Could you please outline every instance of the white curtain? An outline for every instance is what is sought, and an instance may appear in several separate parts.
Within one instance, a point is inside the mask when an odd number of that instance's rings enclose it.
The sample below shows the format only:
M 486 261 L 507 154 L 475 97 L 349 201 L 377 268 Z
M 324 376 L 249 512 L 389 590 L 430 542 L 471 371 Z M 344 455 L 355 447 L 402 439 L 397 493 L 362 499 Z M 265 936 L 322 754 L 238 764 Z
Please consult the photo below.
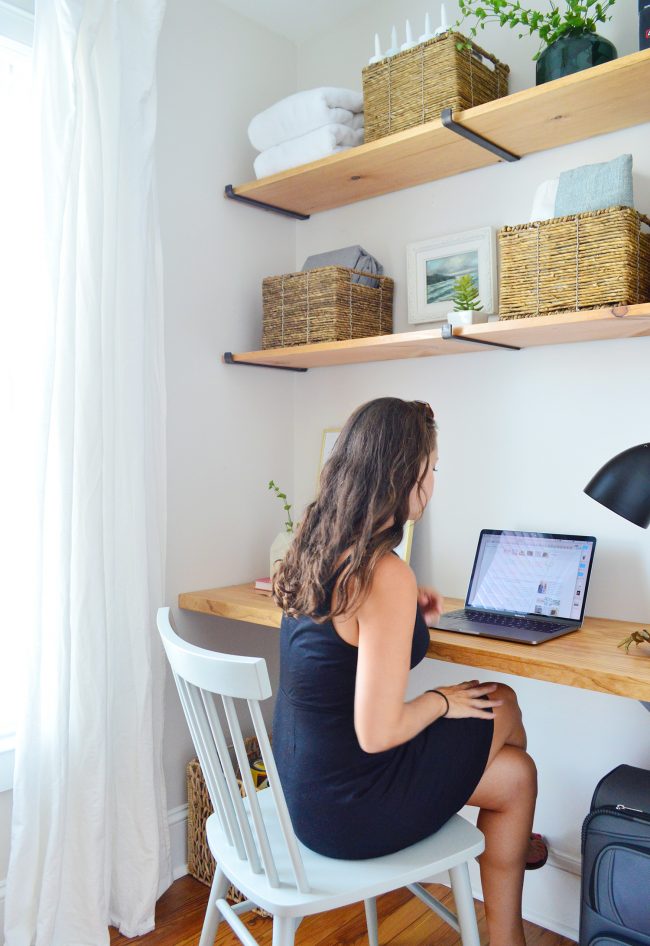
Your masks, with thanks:
M 43 0 L 37 2 L 34 55 L 44 213 L 45 319 L 39 342 L 45 405 L 39 475 L 39 573 L 33 589 L 37 613 L 30 642 L 25 708 L 16 753 L 11 854 L 6 893 L 5 946 L 92 946 L 109 943 L 107 924 L 116 925 L 127 936 L 139 935 L 153 928 L 155 900 L 171 881 L 161 749 L 163 660 L 154 625 L 155 610 L 164 599 L 165 488 L 165 405 L 160 242 L 154 176 L 154 142 L 156 122 L 156 53 L 165 0 Z

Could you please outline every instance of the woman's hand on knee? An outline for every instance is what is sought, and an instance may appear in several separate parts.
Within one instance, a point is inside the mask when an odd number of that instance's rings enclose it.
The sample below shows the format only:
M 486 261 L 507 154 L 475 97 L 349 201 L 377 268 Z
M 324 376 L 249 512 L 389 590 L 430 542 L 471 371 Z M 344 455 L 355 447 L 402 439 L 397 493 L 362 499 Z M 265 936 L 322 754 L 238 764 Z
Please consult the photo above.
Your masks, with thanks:
M 448 687 L 435 688 L 447 698 L 449 705 L 445 718 L 456 719 L 472 717 L 472 718 L 493 719 L 491 708 L 501 706 L 504 701 L 500 699 L 492 700 L 488 698 L 499 686 L 495 683 L 480 684 L 478 680 L 474 680 Z

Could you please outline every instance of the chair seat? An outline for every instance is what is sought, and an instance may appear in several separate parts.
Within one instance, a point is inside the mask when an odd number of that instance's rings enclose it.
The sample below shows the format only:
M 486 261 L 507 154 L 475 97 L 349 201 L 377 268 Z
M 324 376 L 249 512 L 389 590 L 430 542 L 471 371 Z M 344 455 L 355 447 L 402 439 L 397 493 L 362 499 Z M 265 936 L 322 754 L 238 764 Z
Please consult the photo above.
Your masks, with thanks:
M 228 844 L 216 815 L 209 816 L 206 827 L 209 846 L 217 862 L 230 881 L 248 898 L 263 909 L 280 916 L 304 916 L 374 897 L 406 885 L 418 882 L 478 856 L 484 850 L 484 838 L 481 832 L 459 815 L 455 815 L 437 832 L 424 840 L 393 854 L 366 860 L 341 860 L 324 857 L 299 844 L 300 851 L 311 888 L 310 893 L 303 893 L 296 889 L 293 875 L 273 803 L 271 789 L 264 789 L 257 794 L 267 827 L 269 841 L 277 867 L 281 883 L 279 888 L 270 887 L 265 875 L 253 873 L 248 862 L 239 860 L 233 847 Z

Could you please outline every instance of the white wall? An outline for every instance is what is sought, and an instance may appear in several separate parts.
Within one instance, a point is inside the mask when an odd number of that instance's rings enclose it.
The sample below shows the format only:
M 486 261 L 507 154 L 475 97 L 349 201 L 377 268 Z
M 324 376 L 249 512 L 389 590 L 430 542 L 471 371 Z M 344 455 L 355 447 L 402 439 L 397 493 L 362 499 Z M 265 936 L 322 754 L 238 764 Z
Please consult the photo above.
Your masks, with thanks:
M 267 489 L 268 480 L 275 477 L 289 492 L 292 488 L 292 450 L 293 384 L 289 374 L 222 365 L 221 353 L 259 348 L 261 336 L 261 277 L 292 269 L 295 251 L 295 223 L 224 200 L 222 188 L 251 178 L 254 153 L 245 134 L 249 119 L 269 103 L 296 90 L 296 47 L 212 0 L 168 0 L 159 53 L 158 169 L 164 261 L 168 402 L 168 567 L 167 602 L 175 607 L 178 592 L 243 581 L 268 570 L 268 547 L 282 524 L 282 511 Z M 187 615 L 174 608 L 179 631 L 199 643 L 238 650 L 268 656 L 273 667 L 277 664 L 275 638 L 254 628 Z M 175 692 L 169 686 L 165 722 L 165 762 L 169 809 L 179 817 L 186 802 L 184 764 L 194 755 Z M 182 816 L 177 833 L 182 840 Z
M 315 370 L 296 379 L 295 488 L 299 505 L 309 501 L 313 490 L 322 428 L 340 425 L 355 406 L 372 397 L 386 395 L 429 400 L 439 421 L 440 467 L 432 504 L 415 531 L 412 564 L 421 582 L 432 582 L 449 596 L 463 597 L 480 528 L 489 527 L 596 534 L 598 541 L 588 606 L 590 614 L 642 621 L 650 614 L 650 543 L 647 533 L 618 518 L 587 498 L 581 490 L 598 467 L 618 450 L 648 440 L 650 338 L 504 352 L 494 352 Z M 526 915 L 545 926 L 572 935 L 577 928 L 580 827 L 598 777 L 620 762 L 650 766 L 650 715 L 635 701 L 510 676 L 485 673 L 482 678 L 502 679 L 518 690 L 528 728 L 531 750 L 540 770 L 540 795 L 535 829 L 545 832 L 554 848 L 554 865 L 526 878 Z M 297 227 L 297 264 L 312 253 L 357 242 L 379 258 L 396 282 L 395 331 L 406 331 L 406 243 L 488 225 L 498 227 L 527 221 L 536 183 L 573 166 L 608 159 L 630 150 L 634 155 L 636 203 L 640 210 L 650 211 L 650 158 L 647 151 L 648 125 L 528 157 L 518 163 L 479 170 L 315 216 Z M 386 36 L 391 24 L 407 17 L 418 26 L 429 4 L 413 0 L 407 6 L 393 1 L 373 4 L 372 13 L 351 17 L 341 29 L 299 47 L 298 88 L 322 84 L 360 86 L 359 73 L 368 56 L 375 29 Z M 534 85 L 533 42 L 517 42 L 515 31 L 497 29 L 478 36 L 481 44 L 512 66 L 511 91 Z M 622 55 L 637 49 L 635 3 L 623 3 L 614 10 L 615 21 L 603 28 Z M 429 660 L 415 673 L 414 693 L 436 683 L 452 683 L 475 676 L 477 670 Z

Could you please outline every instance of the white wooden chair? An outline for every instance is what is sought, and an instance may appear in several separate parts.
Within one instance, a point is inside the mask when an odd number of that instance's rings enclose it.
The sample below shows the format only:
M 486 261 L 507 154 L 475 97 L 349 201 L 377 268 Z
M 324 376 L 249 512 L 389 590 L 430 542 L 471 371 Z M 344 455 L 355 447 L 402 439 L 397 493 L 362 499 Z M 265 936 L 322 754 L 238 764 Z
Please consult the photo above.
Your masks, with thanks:
M 213 946 L 220 919 L 224 918 L 244 946 L 259 946 L 238 916 L 258 905 L 273 915 L 273 946 L 292 946 L 296 930 L 303 917 L 364 900 L 370 946 L 378 946 L 376 896 L 406 886 L 458 932 L 463 946 L 480 946 L 467 862 L 484 851 L 484 837 L 480 831 L 457 814 L 433 836 L 396 853 L 368 860 L 350 861 L 322 857 L 300 844 L 294 834 L 259 704 L 272 693 L 264 659 L 226 655 L 202 649 L 180 639 L 171 626 L 169 608 L 160 608 L 156 620 L 166 650 L 215 813 L 207 820 L 207 839 L 217 864 L 199 946 Z M 269 787 L 259 792 L 254 790 L 235 700 L 246 701 L 266 768 Z M 418 883 L 444 871 L 449 871 L 458 915 L 453 914 Z M 229 881 L 249 899 L 233 907 L 224 899 Z M 247 798 L 241 798 L 229 749 L 231 743 L 245 784 Z

